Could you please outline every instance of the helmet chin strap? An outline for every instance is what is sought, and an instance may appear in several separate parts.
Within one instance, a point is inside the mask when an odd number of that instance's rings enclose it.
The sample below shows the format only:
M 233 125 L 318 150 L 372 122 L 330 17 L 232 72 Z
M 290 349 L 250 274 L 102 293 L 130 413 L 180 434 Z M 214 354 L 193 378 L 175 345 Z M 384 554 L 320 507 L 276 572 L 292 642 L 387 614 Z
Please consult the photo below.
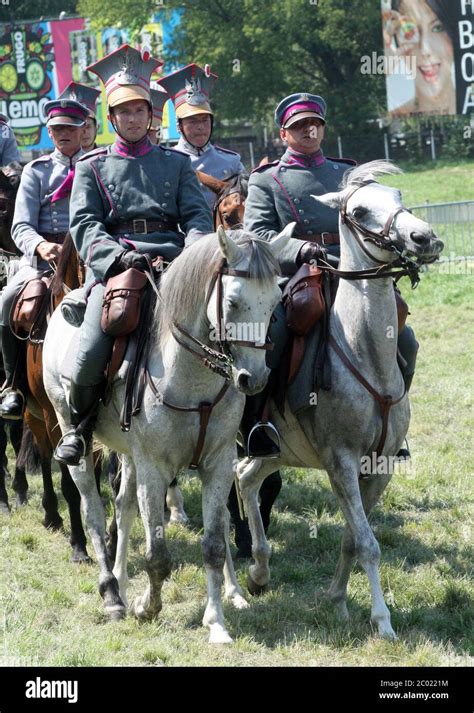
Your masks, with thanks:
M 211 122 L 211 129 L 209 137 L 206 143 L 201 147 L 197 146 L 190 141 L 185 132 L 183 126 L 182 119 L 178 119 L 178 123 L 181 134 L 189 145 L 198 150 L 201 150 L 210 143 L 212 135 L 214 123 L 214 118 L 212 114 L 210 114 Z

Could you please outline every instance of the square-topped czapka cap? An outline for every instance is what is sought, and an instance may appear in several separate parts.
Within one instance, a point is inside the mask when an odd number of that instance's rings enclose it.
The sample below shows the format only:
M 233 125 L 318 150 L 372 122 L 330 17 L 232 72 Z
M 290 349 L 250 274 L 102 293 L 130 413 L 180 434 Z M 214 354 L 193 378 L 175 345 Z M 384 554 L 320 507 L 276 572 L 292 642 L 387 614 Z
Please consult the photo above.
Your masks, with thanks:
M 169 94 L 174 105 L 177 119 L 182 119 L 202 113 L 213 115 L 209 101 L 210 94 L 218 76 L 211 73 L 209 64 L 204 69 L 198 65 L 193 63 L 162 78 L 158 82 Z
M 162 61 L 152 57 L 148 49 L 144 48 L 140 51 L 125 43 L 119 48 L 95 63 L 87 67 L 87 70 L 97 74 L 105 86 L 108 107 L 112 108 L 125 102 L 140 99 L 146 100 L 151 106 L 150 89 L 150 81 L 152 73 L 158 68 L 163 65 Z
M 321 96 L 307 93 L 295 93 L 283 99 L 278 105 L 275 111 L 275 122 L 281 128 L 289 128 L 298 121 L 307 118 L 318 118 L 325 124 L 327 119 L 325 119 L 327 107 L 325 100 Z
M 89 116 L 95 119 L 96 115 L 96 105 L 101 92 L 97 89 L 93 87 L 72 81 L 65 87 L 65 88 L 58 98 L 61 99 L 70 99 L 78 102 L 88 109 Z
M 152 103 L 152 113 L 153 115 L 151 129 L 156 130 L 161 127 L 162 122 L 164 105 L 170 98 L 168 93 L 158 84 L 159 88 L 151 88 L 150 92 Z
M 84 125 L 88 116 L 88 108 L 77 101 L 70 99 L 59 98 L 57 99 L 48 101 L 44 106 L 44 112 L 47 117 L 47 126 L 69 125 L 70 126 L 80 127 Z

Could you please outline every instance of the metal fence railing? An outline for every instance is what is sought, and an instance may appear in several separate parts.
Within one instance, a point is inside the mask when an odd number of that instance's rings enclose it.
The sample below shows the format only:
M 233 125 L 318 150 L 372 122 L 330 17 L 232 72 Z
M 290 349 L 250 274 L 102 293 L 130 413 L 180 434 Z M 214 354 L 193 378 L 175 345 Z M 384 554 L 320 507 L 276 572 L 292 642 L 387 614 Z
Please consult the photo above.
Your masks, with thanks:
M 460 260 L 474 260 L 474 200 L 434 204 L 427 203 L 410 207 L 413 214 L 431 225 L 435 233 L 444 243 L 444 249 L 440 261 L 442 262 Z

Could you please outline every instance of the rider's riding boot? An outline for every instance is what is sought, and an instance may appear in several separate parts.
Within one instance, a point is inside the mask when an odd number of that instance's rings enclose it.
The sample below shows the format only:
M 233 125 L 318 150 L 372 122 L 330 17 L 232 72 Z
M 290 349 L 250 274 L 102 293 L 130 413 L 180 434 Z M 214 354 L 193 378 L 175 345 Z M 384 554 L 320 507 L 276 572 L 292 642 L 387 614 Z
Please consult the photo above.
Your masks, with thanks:
M 268 385 L 263 391 L 255 395 L 246 397 L 246 402 L 241 423 L 240 428 L 244 441 L 244 446 L 246 453 L 249 457 L 268 458 L 276 458 L 280 456 L 279 436 L 278 432 L 274 425 L 267 421 L 261 421 L 262 414 L 268 395 Z M 278 441 L 278 445 L 269 437 L 267 430 L 272 431 L 276 436 Z
M 407 439 L 405 439 L 406 448 L 404 447 L 399 450 L 396 456 L 399 462 L 405 462 L 410 460 L 411 456 L 408 445 Z M 406 375 L 404 374 L 403 376 L 407 393 L 410 389 L 414 374 Z
M 9 326 L 0 326 L 4 368 L 6 379 L 6 385 L 2 394 L 2 401 L 0 411 L 0 416 L 9 420 L 21 420 L 23 416 L 25 405 L 26 383 L 26 366 L 24 363 L 24 352 L 22 343 L 16 337 L 11 330 Z
M 93 433 L 97 419 L 100 397 L 102 393 L 102 384 L 97 384 L 93 386 L 83 386 L 71 381 L 70 396 L 70 415 L 71 423 L 75 428 L 64 435 L 57 446 L 54 456 L 58 461 L 67 465 L 78 465 L 81 459 L 90 452 Z

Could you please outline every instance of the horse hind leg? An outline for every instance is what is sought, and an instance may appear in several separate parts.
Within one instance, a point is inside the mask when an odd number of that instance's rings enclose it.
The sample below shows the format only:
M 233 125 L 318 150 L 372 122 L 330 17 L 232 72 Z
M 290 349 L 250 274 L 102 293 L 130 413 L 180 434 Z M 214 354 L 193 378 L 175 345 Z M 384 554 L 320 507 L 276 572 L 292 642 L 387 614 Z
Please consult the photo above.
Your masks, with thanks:
M 184 509 L 184 499 L 181 491 L 177 483 L 177 478 L 174 478 L 168 487 L 166 495 L 166 504 L 170 512 L 170 516 L 169 523 L 177 523 L 183 525 L 185 525 L 190 521 Z
M 168 480 L 155 470 L 151 471 L 151 464 L 141 458 L 142 465 L 136 463 L 137 488 L 138 502 L 145 531 L 146 543 L 145 565 L 149 580 L 145 593 L 135 599 L 132 609 L 136 617 L 142 620 L 150 620 L 158 615 L 162 607 L 161 592 L 163 583 L 171 571 L 171 558 L 166 545 L 164 522 L 164 507 L 166 487 Z
M 9 430 L 10 440 L 14 449 L 16 457 L 14 475 L 12 485 L 14 491 L 16 495 L 16 505 L 19 507 L 26 505 L 28 501 L 27 493 L 28 489 L 28 484 L 26 474 L 27 469 L 31 472 L 36 472 L 39 468 L 39 455 L 35 445 L 32 433 L 28 428 L 23 426 L 23 421 L 10 421 Z
M 225 532 L 226 554 L 224 569 L 224 598 L 232 604 L 236 609 L 242 609 L 250 607 L 248 603 L 243 596 L 243 592 L 237 580 L 231 553 L 229 541 L 230 533 L 230 529 L 229 525 L 230 519 L 230 513 L 226 507 L 225 518 Z
M 137 513 L 138 506 L 136 492 L 136 476 L 135 469 L 132 462 L 124 456 L 120 482 L 120 489 L 115 499 L 115 506 L 117 533 L 116 553 L 113 573 L 118 582 L 119 586 L 120 595 L 125 605 L 128 606 L 127 597 L 128 580 L 127 567 L 127 556 L 130 531 Z
M 81 501 L 80 493 L 71 477 L 68 467 L 64 464 L 60 464 L 61 476 L 61 487 L 63 494 L 68 506 L 71 528 L 70 544 L 72 549 L 71 561 L 75 563 L 90 563 L 91 559 L 88 554 L 86 544 L 86 536 L 83 527 L 80 507 Z
M 338 453 L 338 459 L 328 471 L 330 476 L 331 484 L 345 517 L 354 541 L 354 554 L 363 568 L 367 575 L 371 589 L 372 606 L 371 611 L 371 620 L 377 628 L 380 635 L 394 640 L 396 636 L 391 625 L 390 614 L 385 602 L 380 582 L 379 568 L 380 558 L 380 547 L 368 522 L 363 503 L 359 485 L 358 468 L 351 453 L 346 457 Z M 342 586 L 347 575 L 347 569 L 351 555 L 351 548 L 348 548 L 338 579 Z M 375 482 L 380 476 L 372 476 Z M 377 489 L 374 491 L 373 498 Z M 337 591 L 336 587 L 333 592 Z

